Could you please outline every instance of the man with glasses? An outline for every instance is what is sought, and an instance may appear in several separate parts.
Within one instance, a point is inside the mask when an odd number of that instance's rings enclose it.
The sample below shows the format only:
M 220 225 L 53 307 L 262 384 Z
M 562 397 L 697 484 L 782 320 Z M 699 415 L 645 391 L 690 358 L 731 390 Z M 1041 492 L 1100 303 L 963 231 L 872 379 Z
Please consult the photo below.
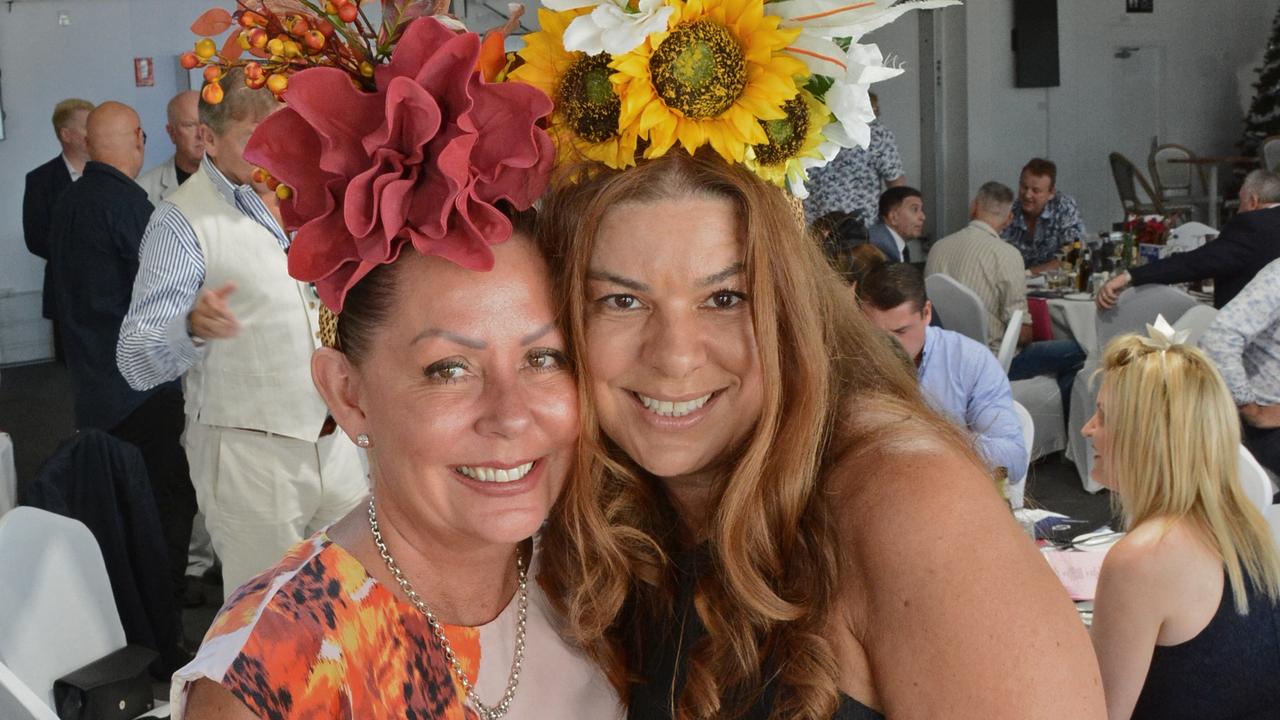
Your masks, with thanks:
M 167 107 L 167 121 L 166 130 L 175 148 L 175 153 L 166 160 L 139 177 L 137 181 L 147 193 L 149 201 L 155 206 L 175 190 L 198 169 L 204 154 L 204 143 L 199 128 L 198 107 L 199 93 L 195 91 L 185 91 L 172 98 Z
M 145 137 L 137 112 L 118 102 L 104 102 L 88 115 L 87 144 L 89 155 L 82 178 L 65 191 L 55 206 L 49 238 L 55 312 L 64 332 L 63 340 L 72 387 L 77 429 L 99 428 L 140 449 L 157 508 L 170 565 L 167 569 L 177 596 L 181 594 L 196 498 L 180 437 L 184 426 L 183 394 L 178 381 L 163 383 L 143 391 L 131 389 L 115 363 L 115 348 L 120 328 L 129 307 L 138 267 L 140 243 L 153 207 L 134 180 L 143 165 Z M 171 654 L 177 646 L 158 649 Z

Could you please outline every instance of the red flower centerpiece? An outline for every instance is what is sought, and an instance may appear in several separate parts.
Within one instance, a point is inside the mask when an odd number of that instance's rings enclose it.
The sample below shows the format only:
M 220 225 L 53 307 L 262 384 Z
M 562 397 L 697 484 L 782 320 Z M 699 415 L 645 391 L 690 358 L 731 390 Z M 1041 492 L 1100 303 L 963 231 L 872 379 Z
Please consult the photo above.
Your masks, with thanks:
M 497 205 L 504 201 L 517 210 L 528 209 L 545 189 L 555 154 L 551 139 L 536 123 L 552 111 L 552 103 L 543 93 L 525 84 L 488 83 L 477 68 L 482 46 L 478 35 L 451 30 L 430 16 L 408 24 L 388 63 L 376 66 L 373 91 L 360 90 L 349 72 L 333 67 L 312 67 L 293 74 L 283 95 L 286 107 L 263 120 L 245 148 L 245 156 L 293 191 L 280 205 L 285 227 L 296 232 L 288 258 L 290 275 L 314 283 L 325 306 L 340 313 L 346 292 L 377 265 L 393 262 L 408 242 L 421 254 L 441 256 L 471 270 L 489 270 L 494 260 L 490 246 L 509 239 L 513 227 Z
M 1124 223 L 1124 232 L 1132 234 L 1137 244 L 1149 244 L 1164 245 L 1173 223 L 1164 217 L 1158 216 L 1146 216 L 1140 217 L 1132 216 Z

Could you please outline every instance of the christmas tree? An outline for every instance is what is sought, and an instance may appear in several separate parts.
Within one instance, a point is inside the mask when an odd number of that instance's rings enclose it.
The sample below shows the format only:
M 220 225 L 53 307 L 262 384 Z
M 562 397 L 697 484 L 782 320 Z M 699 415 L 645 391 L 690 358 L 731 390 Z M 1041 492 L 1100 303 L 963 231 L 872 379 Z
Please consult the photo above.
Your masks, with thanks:
M 1245 119 L 1245 131 L 1239 147 L 1243 154 L 1252 156 L 1257 154 L 1262 141 L 1268 136 L 1280 134 L 1280 12 L 1273 22 L 1270 38 L 1265 52 L 1263 65 L 1258 71 L 1259 77 L 1254 86 L 1256 92 L 1248 114 Z

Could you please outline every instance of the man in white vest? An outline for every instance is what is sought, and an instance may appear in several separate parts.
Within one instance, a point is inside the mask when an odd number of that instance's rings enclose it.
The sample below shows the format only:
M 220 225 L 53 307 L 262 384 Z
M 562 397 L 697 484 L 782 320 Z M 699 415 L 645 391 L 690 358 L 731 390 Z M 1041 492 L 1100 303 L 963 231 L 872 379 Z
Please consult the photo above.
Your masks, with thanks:
M 162 163 L 140 176 L 136 181 L 146 192 L 151 203 L 156 206 L 198 170 L 204 151 L 204 146 L 198 114 L 199 93 L 195 91 L 185 91 L 172 98 L 167 107 L 167 121 L 166 130 L 175 147 L 175 153 Z
M 367 483 L 355 446 L 337 428 L 310 379 L 310 358 L 318 342 L 318 299 L 310 287 L 291 279 L 286 270 L 286 252 L 291 240 L 281 227 L 276 195 L 251 180 L 253 168 L 243 157 L 243 147 L 259 122 L 279 106 L 269 91 L 246 88 L 241 70 L 232 70 L 221 81 L 225 99 L 215 106 L 200 100 L 199 113 L 206 154 L 197 173 L 158 206 L 142 239 L 139 269 L 117 347 L 117 364 L 131 387 L 142 389 L 184 375 L 187 422 L 185 444 L 198 501 L 223 569 L 224 596 L 276 562 L 294 544 L 350 511 L 367 494 Z

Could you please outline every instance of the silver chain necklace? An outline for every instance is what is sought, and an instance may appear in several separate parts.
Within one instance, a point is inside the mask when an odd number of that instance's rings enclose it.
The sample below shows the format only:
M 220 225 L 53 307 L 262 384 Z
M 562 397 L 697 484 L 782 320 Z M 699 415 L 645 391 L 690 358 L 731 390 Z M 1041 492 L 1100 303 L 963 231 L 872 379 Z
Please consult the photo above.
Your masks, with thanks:
M 412 603 L 425 617 L 438 644 L 444 653 L 455 676 L 465 690 L 466 699 L 480 715 L 481 720 L 498 720 L 507 714 L 518 684 L 525 648 L 525 632 L 528 602 L 526 566 L 518 549 L 516 555 L 516 563 L 518 575 L 517 621 L 514 656 L 506 690 L 501 700 L 496 706 L 490 707 L 481 702 L 450 644 L 438 619 L 414 589 L 391 556 L 380 532 L 376 516 L 374 499 L 371 494 L 368 504 L 368 517 L 373 538 L 382 558 L 404 593 Z

